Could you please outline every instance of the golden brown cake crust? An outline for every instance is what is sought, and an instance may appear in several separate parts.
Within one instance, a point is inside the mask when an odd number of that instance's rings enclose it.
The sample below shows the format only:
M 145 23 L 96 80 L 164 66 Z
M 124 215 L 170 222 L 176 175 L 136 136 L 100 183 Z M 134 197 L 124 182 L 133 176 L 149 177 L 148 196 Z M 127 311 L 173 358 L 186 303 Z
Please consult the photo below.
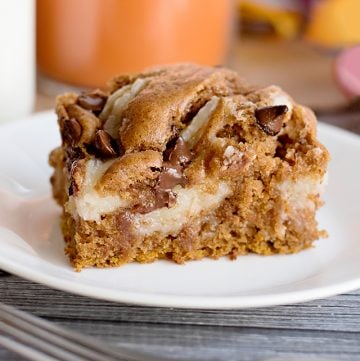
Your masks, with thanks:
M 189 63 L 150 69 L 141 74 L 125 75 L 114 78 L 105 92 L 97 90 L 80 96 L 70 93 L 58 97 L 56 107 L 63 144 L 50 154 L 50 164 L 55 170 L 51 179 L 54 197 L 63 208 L 62 228 L 67 245 L 66 252 L 77 269 L 92 266 L 115 266 L 133 261 L 148 262 L 163 258 L 182 263 L 187 260 L 228 255 L 232 259 L 249 252 L 263 254 L 292 253 L 308 247 L 325 233 L 318 230 L 315 215 L 317 208 L 321 205 L 320 191 L 329 158 L 328 151 L 316 140 L 316 118 L 310 110 L 297 104 L 277 86 L 259 88 L 247 85 L 235 72 L 222 68 L 200 67 Z
M 174 127 L 180 129 L 184 126 L 182 122 L 189 112 L 193 113 L 200 109 L 213 95 L 224 96 L 240 92 L 242 88 L 236 73 L 225 69 L 217 68 L 201 68 L 190 65 L 181 65 L 179 66 L 171 67 L 169 71 L 161 72 L 158 76 L 150 78 L 146 87 L 128 106 L 123 116 L 124 120 L 120 132 L 120 138 L 126 151 L 150 149 L 164 151 L 167 143 L 174 131 Z

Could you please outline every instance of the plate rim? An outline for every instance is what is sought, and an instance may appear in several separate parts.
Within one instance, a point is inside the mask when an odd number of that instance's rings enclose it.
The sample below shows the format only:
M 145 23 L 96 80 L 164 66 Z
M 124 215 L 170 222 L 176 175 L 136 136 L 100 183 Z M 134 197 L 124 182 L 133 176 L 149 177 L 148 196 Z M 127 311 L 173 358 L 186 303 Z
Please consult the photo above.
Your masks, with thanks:
M 98 287 L 82 283 L 76 284 L 74 281 L 56 277 L 52 275 L 45 275 L 39 271 L 33 270 L 28 266 L 21 264 L 15 264 L 13 260 L 8 260 L 0 254 L 0 268 L 12 274 L 33 282 L 41 284 L 55 289 L 101 300 L 105 300 L 114 302 L 145 306 L 160 307 L 167 307 L 191 309 L 241 309 L 257 307 L 265 307 L 311 301 L 316 299 L 330 297 L 338 294 L 352 291 L 360 288 L 360 276 L 338 283 L 302 290 L 275 293 L 267 295 L 215 296 L 200 296 L 157 294 L 146 292 L 135 292 L 116 289 L 102 288 L 100 293 Z M 322 133 L 341 138 L 356 145 L 360 150 L 360 137 L 354 133 L 319 121 L 318 126 Z M 6 130 L 29 122 L 52 116 L 56 119 L 52 111 L 42 111 L 21 119 L 0 125 L 0 129 Z
M 329 297 L 344 293 L 353 291 L 360 288 L 360 276 L 341 283 L 303 290 L 266 295 L 240 296 L 186 296 L 145 293 L 117 290 L 110 290 L 107 288 L 101 288 L 81 283 L 74 288 L 74 282 L 69 280 L 55 277 L 51 275 L 45 276 L 38 271 L 30 271 L 28 267 L 21 265 L 15 265 L 14 262 L 6 262 L 0 255 L 0 267 L 5 271 L 30 281 L 50 287 L 50 288 L 100 300 L 143 306 L 158 307 L 166 307 L 186 309 L 240 309 L 286 305 L 306 302 Z M 101 296 L 98 290 L 102 291 Z

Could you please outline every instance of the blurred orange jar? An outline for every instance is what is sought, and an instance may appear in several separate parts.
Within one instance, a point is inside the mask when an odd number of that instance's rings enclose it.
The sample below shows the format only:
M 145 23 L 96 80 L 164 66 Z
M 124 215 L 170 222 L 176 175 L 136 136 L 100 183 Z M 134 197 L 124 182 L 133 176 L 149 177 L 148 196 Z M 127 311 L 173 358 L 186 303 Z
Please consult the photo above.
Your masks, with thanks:
M 222 63 L 226 53 L 231 25 L 233 0 L 37 0 L 37 58 L 39 70 L 44 74 L 60 82 L 88 87 L 101 86 L 114 75 L 123 72 L 136 72 L 146 67 L 159 64 L 190 61 L 202 64 L 212 65 Z

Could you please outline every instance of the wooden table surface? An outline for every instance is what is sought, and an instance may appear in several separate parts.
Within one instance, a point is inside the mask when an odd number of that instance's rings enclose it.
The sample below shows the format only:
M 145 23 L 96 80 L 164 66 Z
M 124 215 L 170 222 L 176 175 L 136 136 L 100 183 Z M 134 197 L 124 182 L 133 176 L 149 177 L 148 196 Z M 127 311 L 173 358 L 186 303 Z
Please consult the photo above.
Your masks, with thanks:
M 313 360 L 314 355 L 326 360 L 360 361 L 360 291 L 304 304 L 244 310 L 213 311 L 209 310 L 182 310 L 131 306 L 86 298 L 51 289 L 0 271 L 0 297 L 2 301 L 71 329 L 109 342 L 113 344 L 165 356 L 170 360 L 225 360 L 258 361 L 282 356 L 286 360 Z M 333 57 L 298 43 L 285 43 L 274 41 L 260 43 L 256 40 L 243 40 L 235 45 L 227 63 L 252 81 L 262 84 L 279 83 L 299 101 L 321 110 L 344 104 L 346 100 L 337 88 L 331 73 Z M 352 130 L 360 131 L 360 117 L 358 113 L 344 116 L 340 123 Z M 38 94 L 36 111 L 52 108 L 55 97 Z M 0 348 L 0 360 L 14 361 L 20 358 Z M 339 124 L 339 116 L 334 116 L 329 120 Z
M 283 357 L 285 361 L 317 361 L 311 357 L 319 357 L 323 360 L 360 361 L 360 291 L 303 304 L 243 310 L 214 311 L 210 310 L 187 310 L 133 306 L 95 300 L 62 292 L 6 274 L 0 274 L 0 293 L 2 301 L 68 328 L 126 348 L 168 357 L 169 360 L 189 360 L 260 361 L 270 358 Z M 0 348 L 0 360 L 14 361 L 22 359 Z

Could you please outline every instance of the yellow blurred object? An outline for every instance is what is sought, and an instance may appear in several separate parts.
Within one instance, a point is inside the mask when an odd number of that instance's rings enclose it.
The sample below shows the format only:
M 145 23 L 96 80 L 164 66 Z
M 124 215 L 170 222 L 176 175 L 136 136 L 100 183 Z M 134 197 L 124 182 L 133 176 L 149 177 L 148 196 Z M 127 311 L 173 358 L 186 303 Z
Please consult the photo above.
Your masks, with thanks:
M 305 38 L 321 45 L 336 47 L 360 43 L 360 0 L 328 0 L 316 2 L 312 11 L 309 24 L 305 34 Z
M 302 17 L 300 13 L 265 3 L 259 2 L 259 3 L 249 0 L 239 0 L 238 2 L 242 21 L 250 23 L 262 23 L 269 24 L 277 35 L 286 38 L 292 38 L 296 36 L 300 30 L 302 23 Z

